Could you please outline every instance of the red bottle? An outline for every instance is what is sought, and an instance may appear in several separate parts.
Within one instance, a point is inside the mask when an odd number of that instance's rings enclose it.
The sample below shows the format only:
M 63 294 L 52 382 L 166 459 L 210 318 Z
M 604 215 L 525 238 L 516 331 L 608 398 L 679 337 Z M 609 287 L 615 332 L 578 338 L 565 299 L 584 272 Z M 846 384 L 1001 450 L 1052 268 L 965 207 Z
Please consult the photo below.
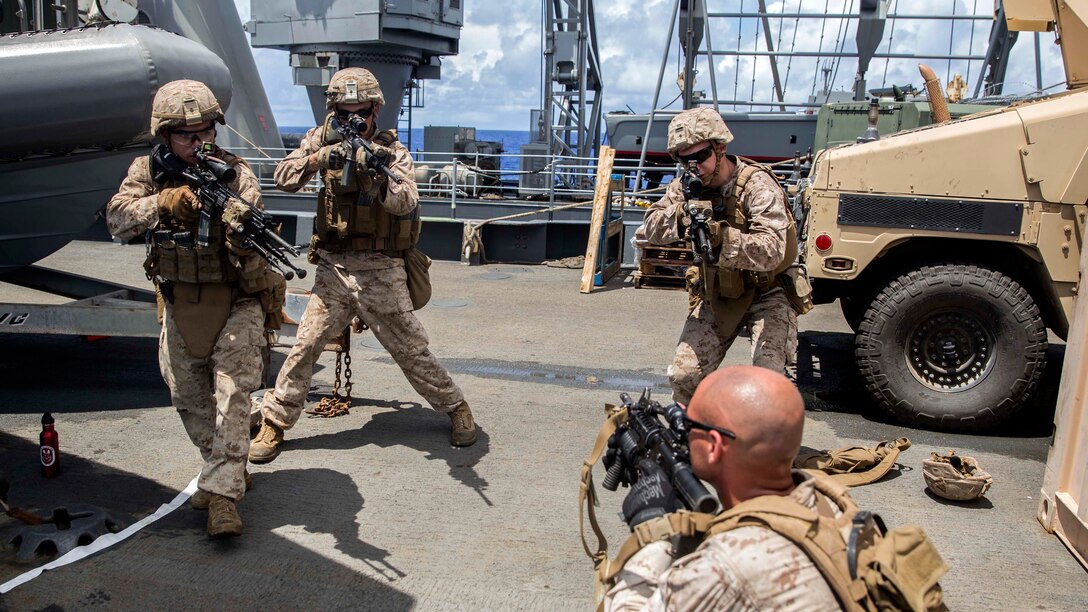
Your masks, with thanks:
M 43 414 L 42 420 L 43 430 L 40 435 L 40 458 L 42 466 L 41 471 L 43 477 L 48 478 L 56 477 L 60 473 L 59 458 L 59 437 L 54 427 L 54 420 L 50 413 Z

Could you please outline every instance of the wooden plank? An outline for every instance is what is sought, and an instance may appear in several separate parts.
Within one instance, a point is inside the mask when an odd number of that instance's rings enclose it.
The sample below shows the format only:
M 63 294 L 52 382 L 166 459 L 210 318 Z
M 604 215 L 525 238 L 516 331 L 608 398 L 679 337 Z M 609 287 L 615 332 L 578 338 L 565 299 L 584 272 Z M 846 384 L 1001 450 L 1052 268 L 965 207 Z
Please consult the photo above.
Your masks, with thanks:
M 597 170 L 595 190 L 590 228 L 585 260 L 580 286 L 580 293 L 590 293 L 594 285 L 594 279 L 604 220 L 605 211 L 610 193 L 610 178 L 614 162 L 615 150 L 608 146 L 602 146 L 599 157 Z

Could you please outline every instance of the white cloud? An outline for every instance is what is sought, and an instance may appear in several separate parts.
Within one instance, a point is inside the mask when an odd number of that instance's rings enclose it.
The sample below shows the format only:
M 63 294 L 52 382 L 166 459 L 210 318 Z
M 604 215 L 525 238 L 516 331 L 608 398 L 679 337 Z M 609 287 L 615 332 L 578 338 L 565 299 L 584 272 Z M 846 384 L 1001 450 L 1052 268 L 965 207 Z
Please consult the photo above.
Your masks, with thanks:
M 541 105 L 541 0 L 509 0 L 502 2 L 467 0 L 459 56 L 444 59 L 441 80 L 425 82 L 426 107 L 414 112 L 415 125 L 473 125 L 480 128 L 528 129 L 529 111 Z M 653 0 L 636 4 L 626 0 L 595 0 L 596 22 L 604 91 L 601 107 L 606 111 L 629 107 L 642 112 L 649 110 L 658 78 L 674 0 Z M 312 121 L 303 88 L 292 85 L 286 52 L 258 49 L 255 56 L 278 122 L 284 125 L 306 125 Z M 855 27 L 838 21 L 771 19 L 772 38 L 778 50 L 828 51 L 837 46 L 853 52 Z M 917 63 L 930 63 L 944 84 L 953 73 L 963 74 L 972 93 L 983 66 L 980 60 L 873 59 L 867 78 L 869 87 L 911 84 L 921 87 Z M 733 98 L 734 87 L 740 99 L 770 98 L 772 91 L 768 60 L 725 56 L 715 57 L 718 97 Z M 949 52 L 950 22 L 889 21 L 878 53 L 887 52 L 890 40 L 893 51 L 920 55 Z M 1006 93 L 1024 93 L 1035 88 L 1033 34 L 1024 32 L 1010 55 Z M 788 80 L 787 99 L 805 100 L 821 76 L 821 62 L 813 57 L 779 61 L 780 77 Z M 764 48 L 762 33 L 756 38 L 757 20 L 712 19 L 711 39 L 717 49 L 736 50 L 738 29 L 743 36 L 743 49 Z M 973 38 L 970 25 L 958 22 L 952 42 L 952 53 L 982 55 L 986 48 L 991 21 L 975 21 Z M 1053 43 L 1053 34 L 1041 35 L 1043 86 L 1065 81 L 1059 50 Z M 890 13 L 950 13 L 950 0 L 893 0 Z M 679 94 L 675 81 L 680 66 L 675 33 L 670 41 L 660 105 Z M 780 0 L 767 3 L 769 12 L 824 12 L 826 0 Z M 845 58 L 833 66 L 833 89 L 851 90 L 857 64 Z M 957 14 L 985 14 L 992 9 L 992 0 L 952 0 Z M 828 13 L 856 12 L 857 0 L 829 0 Z M 741 0 L 709 0 L 710 12 L 737 11 Z M 712 93 L 705 57 L 701 60 L 696 88 Z M 234 0 L 244 20 L 249 16 L 249 0 Z M 755 2 L 746 0 L 745 9 L 754 10 Z M 756 72 L 756 86 L 752 88 L 752 70 Z

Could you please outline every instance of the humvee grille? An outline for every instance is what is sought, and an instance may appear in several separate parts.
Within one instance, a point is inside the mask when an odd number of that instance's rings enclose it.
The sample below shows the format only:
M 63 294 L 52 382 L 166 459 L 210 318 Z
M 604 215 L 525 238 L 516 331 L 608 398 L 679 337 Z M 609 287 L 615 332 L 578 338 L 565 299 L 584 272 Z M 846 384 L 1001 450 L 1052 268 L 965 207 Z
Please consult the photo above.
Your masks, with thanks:
M 948 232 L 1015 236 L 1021 231 L 1023 205 L 1019 203 L 914 197 L 896 197 L 859 194 L 840 194 L 838 221 L 839 225 L 874 226 Z

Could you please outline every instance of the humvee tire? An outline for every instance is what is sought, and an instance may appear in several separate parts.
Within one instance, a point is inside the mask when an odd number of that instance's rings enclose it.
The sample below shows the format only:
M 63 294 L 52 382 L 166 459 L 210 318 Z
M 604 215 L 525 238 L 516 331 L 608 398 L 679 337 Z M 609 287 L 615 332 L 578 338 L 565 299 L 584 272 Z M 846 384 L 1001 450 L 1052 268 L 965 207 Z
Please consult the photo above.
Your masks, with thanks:
M 1047 334 L 1039 309 L 1028 292 L 1005 274 L 973 265 L 949 264 L 926 266 L 895 279 L 880 291 L 863 317 L 855 339 L 855 357 L 867 389 L 879 406 L 898 420 L 911 424 L 961 430 L 995 425 L 1014 415 L 1036 389 L 1046 364 Z

